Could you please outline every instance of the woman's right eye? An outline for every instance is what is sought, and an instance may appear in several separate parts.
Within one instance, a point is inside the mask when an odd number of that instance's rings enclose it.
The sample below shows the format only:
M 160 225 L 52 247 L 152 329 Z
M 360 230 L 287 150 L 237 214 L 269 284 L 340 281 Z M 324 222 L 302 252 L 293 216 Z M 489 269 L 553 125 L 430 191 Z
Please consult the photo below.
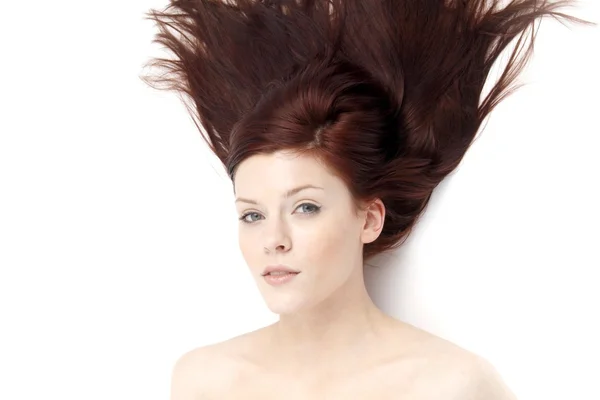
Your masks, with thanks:
M 260 214 L 256 212 L 250 212 L 243 215 L 239 218 L 242 222 L 247 223 L 251 223 L 256 221 L 257 220 L 249 221 L 247 219 L 247 217 L 250 216 L 256 216 L 260 217 Z

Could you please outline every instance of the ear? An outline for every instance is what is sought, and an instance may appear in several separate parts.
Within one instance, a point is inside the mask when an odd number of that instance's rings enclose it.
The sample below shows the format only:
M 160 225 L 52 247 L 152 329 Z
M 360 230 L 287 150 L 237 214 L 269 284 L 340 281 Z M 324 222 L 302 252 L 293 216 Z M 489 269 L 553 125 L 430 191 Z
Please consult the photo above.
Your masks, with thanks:
M 361 232 L 361 241 L 366 244 L 375 241 L 379 236 L 384 225 L 385 215 L 385 206 L 380 199 L 376 199 L 369 204 L 364 213 L 365 218 L 363 228 Z

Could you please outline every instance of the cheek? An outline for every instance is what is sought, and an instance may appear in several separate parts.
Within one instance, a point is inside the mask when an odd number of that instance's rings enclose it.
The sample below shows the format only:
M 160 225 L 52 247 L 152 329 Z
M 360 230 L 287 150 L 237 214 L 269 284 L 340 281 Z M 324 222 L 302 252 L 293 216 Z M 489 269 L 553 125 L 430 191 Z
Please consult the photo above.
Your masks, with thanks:
M 248 265 L 252 266 L 259 254 L 258 252 L 262 249 L 261 244 L 257 242 L 260 235 L 253 234 L 250 232 L 244 231 L 242 226 L 238 234 L 238 244 L 243 257 Z
M 302 254 L 306 254 L 308 260 L 315 265 L 336 265 L 341 262 L 344 262 L 345 257 L 351 255 L 356 249 L 357 244 L 352 240 L 355 227 L 345 221 L 333 220 L 335 221 L 328 221 L 318 227 L 318 229 L 311 229 L 310 232 L 303 232 L 301 236 L 303 237 L 302 243 L 298 243 L 296 250 L 300 250 Z

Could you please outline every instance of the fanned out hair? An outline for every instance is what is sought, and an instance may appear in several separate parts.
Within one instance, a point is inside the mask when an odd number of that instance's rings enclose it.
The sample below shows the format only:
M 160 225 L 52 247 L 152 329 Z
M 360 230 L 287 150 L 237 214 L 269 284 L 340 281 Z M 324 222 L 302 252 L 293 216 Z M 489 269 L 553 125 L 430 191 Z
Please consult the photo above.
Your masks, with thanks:
M 572 5 L 572 1 L 513 0 L 502 6 L 498 0 L 172 0 L 163 11 L 151 10 L 146 17 L 156 22 L 159 30 L 153 42 L 163 45 L 175 55 L 174 59 L 154 58 L 148 65 L 164 69 L 160 75 L 146 75 L 141 78 L 153 88 L 176 91 L 192 100 L 193 109 L 188 106 L 198 129 L 233 181 L 237 165 L 250 156 L 288 150 L 316 157 L 345 182 L 359 207 L 367 201 L 380 198 L 386 207 L 384 227 L 377 240 L 364 246 L 364 259 L 398 246 L 404 241 L 426 206 L 434 189 L 461 161 L 483 121 L 495 106 L 518 87 L 514 82 L 532 54 L 536 19 L 546 16 L 588 24 L 592 23 L 558 12 L 563 7 Z M 480 99 L 490 68 L 513 39 L 517 42 L 498 80 L 484 99 Z

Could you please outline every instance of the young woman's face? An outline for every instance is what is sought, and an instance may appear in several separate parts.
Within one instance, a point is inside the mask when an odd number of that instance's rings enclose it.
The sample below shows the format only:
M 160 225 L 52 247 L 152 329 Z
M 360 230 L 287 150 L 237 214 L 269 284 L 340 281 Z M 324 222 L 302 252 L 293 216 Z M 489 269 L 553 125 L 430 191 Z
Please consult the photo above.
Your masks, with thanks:
M 344 183 L 314 158 L 285 152 L 279 152 L 268 155 L 255 155 L 245 160 L 238 166 L 234 183 L 239 224 L 239 244 L 244 258 L 270 310 L 278 314 L 286 314 L 317 304 L 332 294 L 346 282 L 357 268 L 362 268 L 362 247 L 365 239 L 363 214 L 354 212 L 351 195 Z M 271 278 L 262 276 L 267 266 L 285 266 L 299 272 L 284 283 L 274 284 L 268 283 Z

